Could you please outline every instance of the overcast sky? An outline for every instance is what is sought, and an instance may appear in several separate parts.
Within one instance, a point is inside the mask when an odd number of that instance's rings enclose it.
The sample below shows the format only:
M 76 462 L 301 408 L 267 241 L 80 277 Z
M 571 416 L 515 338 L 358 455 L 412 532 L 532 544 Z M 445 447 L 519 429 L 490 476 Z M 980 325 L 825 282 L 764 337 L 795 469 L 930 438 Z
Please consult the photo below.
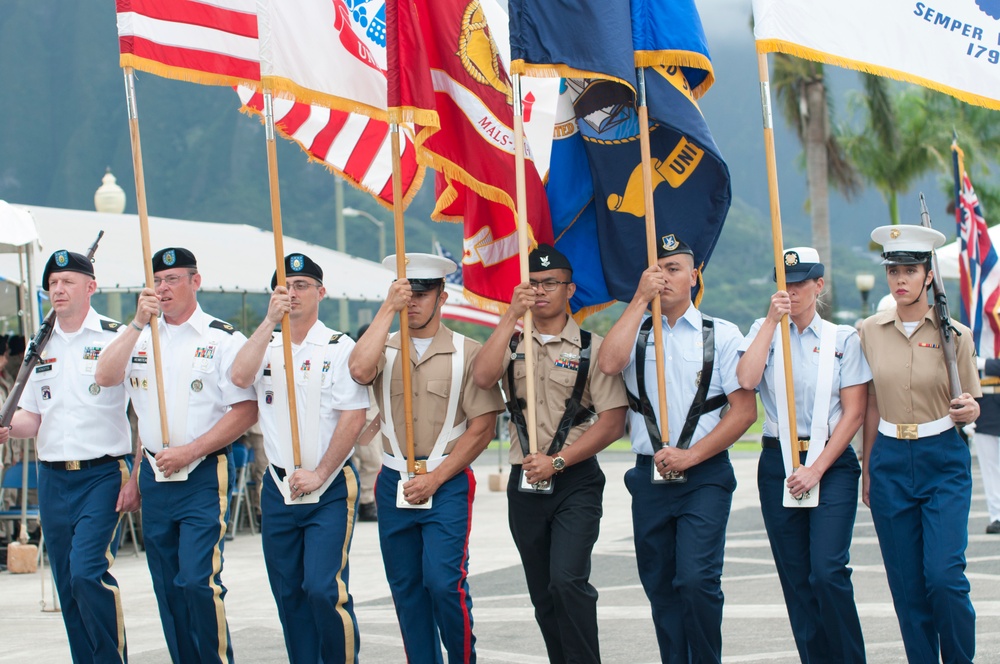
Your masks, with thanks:
M 710 46 L 719 47 L 719 41 L 739 37 L 744 40 L 750 39 L 749 20 L 751 12 L 751 0 L 695 0 L 702 20 Z

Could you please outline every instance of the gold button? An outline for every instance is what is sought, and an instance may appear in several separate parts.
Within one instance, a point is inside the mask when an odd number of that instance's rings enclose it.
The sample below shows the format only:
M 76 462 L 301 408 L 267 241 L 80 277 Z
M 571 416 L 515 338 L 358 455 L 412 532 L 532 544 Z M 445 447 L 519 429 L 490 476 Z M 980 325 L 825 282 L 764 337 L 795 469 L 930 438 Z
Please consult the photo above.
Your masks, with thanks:
M 908 390 L 909 388 L 909 386 L 908 385 L 904 385 L 903 388 L 904 390 Z

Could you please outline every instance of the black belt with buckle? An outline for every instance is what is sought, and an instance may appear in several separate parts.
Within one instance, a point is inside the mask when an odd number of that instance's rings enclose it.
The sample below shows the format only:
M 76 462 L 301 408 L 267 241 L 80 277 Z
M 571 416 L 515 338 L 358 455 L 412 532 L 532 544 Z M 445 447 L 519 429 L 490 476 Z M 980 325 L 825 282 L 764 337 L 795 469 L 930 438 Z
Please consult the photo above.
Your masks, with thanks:
M 116 456 L 107 455 L 95 459 L 76 461 L 49 461 L 41 460 L 41 464 L 48 469 L 70 471 L 84 470 L 109 463 L 116 462 L 125 459 L 125 456 Z
M 777 450 L 781 449 L 781 444 L 779 439 L 775 437 L 764 435 L 762 438 L 761 445 L 763 449 L 773 449 Z M 800 443 L 809 441 L 810 437 L 800 437 L 799 439 Z M 808 450 L 808 445 L 799 451 L 803 452 Z

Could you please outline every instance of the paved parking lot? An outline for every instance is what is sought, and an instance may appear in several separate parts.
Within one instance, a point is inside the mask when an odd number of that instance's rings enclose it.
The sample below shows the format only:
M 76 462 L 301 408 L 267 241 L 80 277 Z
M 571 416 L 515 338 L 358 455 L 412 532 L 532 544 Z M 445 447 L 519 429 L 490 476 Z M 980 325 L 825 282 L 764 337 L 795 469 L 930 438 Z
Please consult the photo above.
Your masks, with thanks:
M 723 659 L 727 662 L 798 662 L 757 501 L 755 476 L 756 454 L 742 452 L 733 454 L 739 484 L 729 525 L 723 584 L 726 597 Z M 488 491 L 488 476 L 498 468 L 495 454 L 488 453 L 475 464 L 478 486 L 471 543 L 470 576 L 479 662 L 542 664 L 548 660 L 533 617 L 517 554 L 507 528 L 505 494 Z M 634 458 L 623 452 L 606 452 L 599 458 L 608 478 L 601 537 L 595 550 L 593 581 L 598 589 L 602 653 L 605 662 L 634 664 L 659 661 L 648 605 L 638 579 L 631 537 L 630 500 L 621 479 Z M 279 662 L 285 659 L 280 625 L 265 575 L 259 538 L 244 529 L 226 547 L 224 579 L 229 591 L 226 602 L 236 657 L 240 662 Z M 42 576 L 1 574 L 0 579 L 0 661 L 69 662 L 69 654 L 60 615 L 42 610 Z M 381 562 L 375 523 L 358 523 L 351 554 L 351 585 L 360 624 L 363 662 L 405 662 L 405 658 Z M 906 662 L 868 508 L 860 506 L 852 551 L 855 590 L 870 662 Z M 971 516 L 968 573 L 977 614 L 978 663 L 1000 662 L 1000 536 L 983 534 L 987 519 L 978 469 L 974 464 L 974 490 Z M 122 588 L 131 661 L 140 664 L 169 663 L 145 559 L 125 547 L 113 568 Z M 52 606 L 51 581 L 45 578 L 45 608 Z

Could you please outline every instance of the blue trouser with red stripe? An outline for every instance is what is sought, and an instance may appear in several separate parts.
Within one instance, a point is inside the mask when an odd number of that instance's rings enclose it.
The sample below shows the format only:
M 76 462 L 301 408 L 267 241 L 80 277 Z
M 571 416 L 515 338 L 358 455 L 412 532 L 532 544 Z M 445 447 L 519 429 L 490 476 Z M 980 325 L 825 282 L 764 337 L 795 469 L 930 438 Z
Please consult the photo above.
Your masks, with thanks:
M 355 510 L 359 488 L 357 474 L 349 461 L 315 504 L 287 505 L 269 470 L 264 473 L 261 495 L 262 522 L 261 529 L 264 557 L 270 583 L 282 625 L 289 662 L 299 664 L 357 662 L 360 645 L 358 626 L 349 589 L 349 572 L 348 557 L 356 517 Z
M 186 481 L 157 482 L 147 456 L 143 455 L 139 482 L 143 500 L 143 532 L 147 558 L 165 637 L 172 661 L 176 663 L 233 661 L 233 653 L 223 601 L 227 590 L 221 581 L 223 544 L 229 512 L 229 499 L 233 487 L 234 467 L 230 455 L 220 454 L 206 457 L 190 474 Z
M 940 661 L 951 663 L 973 662 L 975 652 L 975 614 L 970 597 L 970 584 L 965 575 L 968 526 L 972 487 L 970 450 L 953 428 L 944 433 L 915 440 L 901 440 L 878 434 L 870 454 L 870 505 L 908 661 L 921 664 Z
M 108 571 L 118 548 L 117 528 L 121 517 L 115 510 L 119 492 L 129 476 L 125 460 L 120 460 L 74 471 L 41 467 L 39 471 L 39 504 L 48 555 L 58 593 L 72 657 L 75 663 L 128 661 L 120 593 L 116 580 Z
M 399 622 L 408 662 L 442 664 L 441 647 L 442 641 L 451 664 L 475 662 L 475 639 L 472 632 L 472 602 L 468 584 L 468 543 L 475 490 L 473 470 L 467 468 L 442 485 L 434 495 L 431 509 L 401 509 L 396 507 L 397 484 L 400 480 L 400 473 L 383 466 L 376 483 L 376 500 L 379 515 L 378 526 L 383 559 Z

